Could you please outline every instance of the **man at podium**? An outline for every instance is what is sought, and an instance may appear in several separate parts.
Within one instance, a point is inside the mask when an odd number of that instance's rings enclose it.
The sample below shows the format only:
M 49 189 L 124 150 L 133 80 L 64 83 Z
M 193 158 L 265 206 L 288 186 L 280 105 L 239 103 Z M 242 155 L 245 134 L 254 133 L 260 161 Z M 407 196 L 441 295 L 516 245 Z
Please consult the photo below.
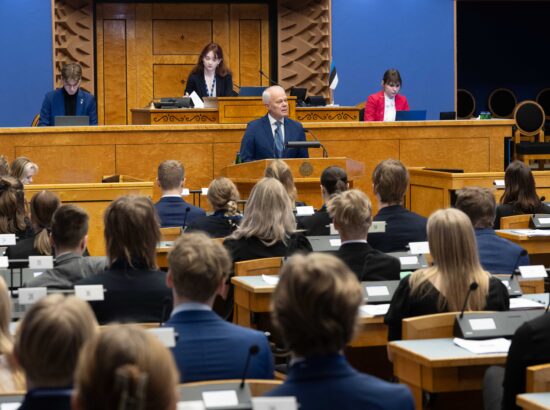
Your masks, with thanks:
M 308 158 L 308 152 L 306 148 L 285 148 L 285 143 L 289 141 L 306 141 L 304 127 L 298 122 L 288 118 L 289 110 L 288 100 L 284 89 L 279 86 L 271 86 L 264 91 L 262 97 L 263 102 L 268 110 L 268 114 L 261 118 L 248 123 L 240 148 L 240 158 L 242 162 L 273 158 Z

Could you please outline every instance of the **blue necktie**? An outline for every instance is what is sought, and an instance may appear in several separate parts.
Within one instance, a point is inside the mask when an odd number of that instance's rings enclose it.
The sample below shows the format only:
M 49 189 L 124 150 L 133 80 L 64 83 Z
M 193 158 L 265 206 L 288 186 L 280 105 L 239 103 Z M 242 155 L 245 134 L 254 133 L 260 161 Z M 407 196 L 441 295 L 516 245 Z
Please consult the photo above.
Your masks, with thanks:
M 281 130 L 281 125 L 283 124 L 279 121 L 276 121 L 276 126 L 274 135 L 277 158 L 282 158 L 284 149 L 283 146 L 283 138 Z

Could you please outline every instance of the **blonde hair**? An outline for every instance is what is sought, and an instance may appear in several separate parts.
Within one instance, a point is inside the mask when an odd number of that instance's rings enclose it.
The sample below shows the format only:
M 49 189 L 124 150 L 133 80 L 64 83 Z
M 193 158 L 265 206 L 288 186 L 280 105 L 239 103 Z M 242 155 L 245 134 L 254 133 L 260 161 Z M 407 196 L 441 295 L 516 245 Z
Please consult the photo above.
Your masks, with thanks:
M 231 270 L 232 266 L 232 261 L 227 251 L 222 244 L 202 233 L 189 233 L 178 238 L 168 256 L 169 270 L 172 275 L 176 295 L 198 302 L 205 302 L 214 295 L 218 287 Z
M 11 299 L 4 279 L 0 275 L 0 355 L 4 355 L 10 370 L 14 387 L 18 390 L 24 390 L 24 379 L 22 371 L 17 365 L 12 353 L 13 349 L 13 344 L 10 333 L 9 326 L 11 319 Z M 9 391 L 1 383 L 0 385 L 0 392 Z
M 247 204 L 242 221 L 239 227 L 229 238 L 234 239 L 257 237 L 265 246 L 271 246 L 280 241 L 286 244 L 288 243 L 289 235 L 295 230 L 296 224 L 292 209 L 292 204 L 289 196 L 281 183 L 277 180 L 273 178 L 262 178 L 252 189 Z
M 182 184 L 184 177 L 185 173 L 183 165 L 179 161 L 175 160 L 166 160 L 159 164 L 157 172 L 157 178 L 160 186 L 162 190 L 170 190 L 180 188 Z
M 16 333 L 14 352 L 26 375 L 27 379 L 35 387 L 62 387 L 72 385 L 74 371 L 80 349 L 85 342 L 95 336 L 98 328 L 97 321 L 88 303 L 73 296 L 66 297 L 60 294 L 53 294 L 42 299 L 32 306 L 26 313 Z
M 26 224 L 25 220 L 26 216 L 24 192 L 22 183 L 18 179 L 11 177 L 5 176 L 0 178 L 0 234 L 16 233 L 18 231 L 24 231 L 26 228 Z
M 382 202 L 390 204 L 402 204 L 409 182 L 409 173 L 407 169 L 401 161 L 394 159 L 388 159 L 379 163 L 375 168 L 372 175 L 372 180 L 374 193 L 379 196 Z
M 357 236 L 362 235 L 366 238 L 368 230 L 372 222 L 372 205 L 370 200 L 366 194 L 356 189 L 352 189 L 340 193 L 333 196 L 327 204 L 327 210 L 334 223 L 341 230 L 351 235 Z
M 478 285 L 478 289 L 470 295 L 467 306 L 468 310 L 481 310 L 485 308 L 489 285 L 490 274 L 481 267 L 479 260 L 474 229 L 468 216 L 458 209 L 449 208 L 436 211 L 428 219 L 427 227 L 430 250 L 434 263 L 433 267 L 417 271 L 412 274 L 410 280 L 411 294 L 419 293 L 421 297 L 428 289 L 424 285 L 428 282 L 438 281 L 438 288 L 440 295 L 438 303 L 440 310 L 444 310 L 445 306 L 451 311 L 457 311 L 461 309 L 470 286 L 475 281 Z
M 276 159 L 271 161 L 268 165 L 265 170 L 264 176 L 274 178 L 281 182 L 293 203 L 293 205 L 296 200 L 297 196 L 297 191 L 295 186 L 292 172 L 290 168 L 287 163 L 280 159 Z
M 178 397 L 176 388 L 179 378 L 172 354 L 161 342 L 148 332 L 135 326 L 115 326 L 104 330 L 95 338 L 87 342 L 81 352 L 75 374 L 75 399 L 83 410 L 164 410 L 175 409 Z
M 223 177 L 218 177 L 211 182 L 208 188 L 207 198 L 214 210 L 226 210 L 225 216 L 233 216 L 240 215 L 238 208 L 237 202 L 240 198 L 238 190 L 234 183 L 230 179 Z
M 299 356 L 336 353 L 343 349 L 352 338 L 355 330 L 359 307 L 363 300 L 362 289 L 356 277 L 341 260 L 332 255 L 317 253 L 312 253 L 306 256 L 294 255 L 283 266 L 278 284 L 272 297 L 272 319 L 275 326 L 280 332 L 287 347 Z
M 39 168 L 37 164 L 32 162 L 29 158 L 23 156 L 15 158 L 10 167 L 11 176 L 21 181 L 25 178 L 26 174 L 29 170 L 33 170 L 35 174 L 38 173 Z
M 51 228 L 51 224 L 54 213 L 61 205 L 61 203 L 57 195 L 49 191 L 44 190 L 37 193 L 32 197 L 30 203 L 31 221 L 35 234 L 33 247 L 38 250 L 41 255 L 51 255 L 52 253 L 51 245 L 48 232 Z

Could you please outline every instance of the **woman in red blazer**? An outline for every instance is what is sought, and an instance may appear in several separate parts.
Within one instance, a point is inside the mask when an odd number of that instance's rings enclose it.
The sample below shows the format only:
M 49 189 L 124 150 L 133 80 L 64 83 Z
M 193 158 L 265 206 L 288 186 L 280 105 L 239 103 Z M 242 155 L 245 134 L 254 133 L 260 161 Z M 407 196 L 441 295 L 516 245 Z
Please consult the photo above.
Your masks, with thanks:
M 366 103 L 365 110 L 364 121 L 395 121 L 395 111 L 409 111 L 409 106 L 406 97 L 398 94 L 402 84 L 401 77 L 399 71 L 395 69 L 388 69 L 384 74 L 382 84 L 383 90 L 377 93 L 370 95 Z M 390 109 L 385 113 L 386 105 Z

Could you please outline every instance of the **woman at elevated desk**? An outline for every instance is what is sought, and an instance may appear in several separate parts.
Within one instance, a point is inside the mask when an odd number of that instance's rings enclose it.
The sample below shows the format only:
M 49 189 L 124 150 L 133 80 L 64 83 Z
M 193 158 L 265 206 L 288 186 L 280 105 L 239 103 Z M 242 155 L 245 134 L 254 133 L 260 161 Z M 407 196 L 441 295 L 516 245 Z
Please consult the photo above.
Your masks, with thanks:
M 399 71 L 395 69 L 388 69 L 384 74 L 382 82 L 382 90 L 369 96 L 365 106 L 364 121 L 395 121 L 396 115 L 396 111 L 409 111 L 409 107 L 408 102 L 405 96 L 399 95 L 401 89 L 402 83 L 401 77 Z
M 224 63 L 224 58 L 222 49 L 217 43 L 210 43 L 204 47 L 200 55 L 197 63 L 191 72 L 186 83 L 185 94 L 190 95 L 194 90 L 201 99 L 205 97 L 212 97 L 233 96 L 233 85 L 231 72 Z

